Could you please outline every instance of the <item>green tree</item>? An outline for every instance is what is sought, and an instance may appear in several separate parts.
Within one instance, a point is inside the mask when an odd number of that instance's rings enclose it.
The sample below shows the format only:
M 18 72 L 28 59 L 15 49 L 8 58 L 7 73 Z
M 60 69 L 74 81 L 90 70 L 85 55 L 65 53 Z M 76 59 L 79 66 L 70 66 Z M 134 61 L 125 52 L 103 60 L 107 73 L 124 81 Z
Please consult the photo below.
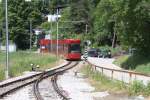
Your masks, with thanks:
M 118 22 L 118 33 L 120 33 L 120 40 L 124 46 L 125 45 L 126 45 L 132 48 L 136 48 L 138 52 L 138 53 L 143 54 L 150 54 L 150 50 L 149 52 L 150 47 L 149 42 L 150 44 L 150 29 L 149 31 L 150 23 L 150 0 L 127 0 L 125 3 L 125 0 L 124 1 L 124 5 L 122 11 L 121 13 L 120 11 L 120 20 Z M 121 14 L 122 13 L 124 14 Z
M 49 6 L 51 14 L 55 14 L 56 12 L 56 8 L 59 7 L 65 7 L 69 6 L 69 5 L 71 1 L 69 0 L 46 0 L 49 1 Z
M 72 23 L 72 25 L 73 29 L 71 30 L 75 33 L 85 33 L 85 28 L 87 23 L 89 31 L 91 30 L 91 19 L 90 10 L 91 12 L 89 0 L 83 0 L 75 1 L 77 0 L 72 0 L 70 10 L 70 20 L 73 21 L 82 21 L 84 22 Z
M 61 13 L 62 16 L 60 20 L 59 19 L 59 23 L 60 29 L 59 29 L 61 34 L 64 34 L 64 37 L 67 37 L 69 35 L 71 35 L 72 28 L 73 29 L 71 25 L 72 25 L 71 22 L 72 24 L 70 17 L 70 9 L 72 8 L 68 7 L 64 9 L 63 10 Z
M 2 31 L 3 25 L 2 14 L 3 16 L 2 11 L 2 3 L 0 1 L 0 46 L 2 43 Z
M 98 42 L 97 45 L 111 45 L 112 41 L 112 39 L 114 31 L 114 23 L 115 25 L 114 21 L 115 22 L 113 14 L 114 15 L 113 1 L 111 0 L 101 0 L 97 6 L 94 14 L 94 27 L 95 43 L 96 41 Z
M 8 3 L 8 10 L 9 32 L 10 36 L 9 34 L 9 40 L 11 40 L 17 44 L 18 49 L 25 49 L 29 48 L 29 33 L 30 19 L 32 22 L 32 28 L 35 28 L 41 24 L 44 19 L 43 20 L 43 15 L 48 13 L 48 12 L 44 5 L 40 5 L 41 3 L 41 1 L 37 2 L 38 1 L 26 2 L 23 0 L 9 0 Z

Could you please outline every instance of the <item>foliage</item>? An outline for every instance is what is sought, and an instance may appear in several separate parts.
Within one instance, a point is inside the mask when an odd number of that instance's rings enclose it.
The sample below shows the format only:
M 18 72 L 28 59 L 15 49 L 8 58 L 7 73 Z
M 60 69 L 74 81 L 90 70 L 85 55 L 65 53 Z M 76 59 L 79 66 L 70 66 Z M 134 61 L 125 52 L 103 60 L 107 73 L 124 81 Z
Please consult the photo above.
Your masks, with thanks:
M 1 2 L 0 3 L 0 46 L 2 42 L 2 37 L 3 25 L 3 18 L 2 20 L 3 16 L 2 18 L 3 12 L 2 6 L 3 6 Z
M 114 25 L 112 17 L 113 11 L 112 2 L 111 4 L 110 0 L 101 0 L 99 4 L 97 5 L 94 15 L 94 34 L 96 37 L 95 36 L 95 41 L 98 41 L 98 45 L 104 45 L 106 44 L 111 45 L 111 41 L 110 41 L 112 37 L 113 27 L 113 23 Z
M 61 7 L 60 8 L 60 9 L 63 8 L 67 7 L 67 5 L 68 7 L 71 1 L 69 0 L 43 0 L 45 1 L 45 5 L 46 3 L 48 7 L 51 14 L 56 14 L 57 10 L 56 12 L 57 8 Z
M 118 46 L 114 48 L 107 45 L 103 46 L 98 47 L 103 50 L 110 50 L 111 51 L 111 55 L 115 57 L 116 56 L 121 55 L 122 49 L 120 46 Z
M 70 13 L 69 17 L 71 21 L 80 21 L 78 22 L 71 22 L 72 32 L 73 33 L 83 33 L 85 32 L 86 24 L 88 25 L 88 31 L 90 31 L 91 26 L 91 22 L 90 9 L 89 0 L 83 0 L 75 1 L 77 0 L 72 0 L 71 4 L 70 5 Z
M 83 68 L 82 66 L 81 72 L 85 74 L 91 81 L 92 85 L 93 85 L 97 88 L 95 89 L 99 91 L 104 91 L 105 90 L 110 91 L 114 93 L 120 92 L 124 92 L 126 88 L 126 86 L 123 82 L 115 81 L 110 80 L 109 78 L 103 75 L 99 72 L 98 71 L 94 71 L 90 66 L 84 66 Z
M 52 56 L 53 55 L 43 54 L 38 54 L 20 51 L 15 53 L 10 53 L 9 63 L 10 67 L 9 65 L 10 69 L 10 73 L 11 77 L 20 75 L 21 74 L 25 71 L 31 71 L 31 67 L 30 65 L 31 63 L 37 65 L 39 65 L 41 70 L 51 67 L 53 66 L 48 65 L 54 63 L 56 61 L 56 57 Z M 0 72 L 1 70 L 0 76 L 0 80 L 4 79 L 4 75 L 5 63 L 5 55 L 4 53 L 0 53 Z
M 59 26 L 62 27 L 58 29 L 62 32 L 60 33 L 66 35 L 70 34 L 71 31 L 73 27 L 71 25 L 70 12 L 70 7 L 66 7 L 68 8 L 63 8 L 65 9 L 61 12 L 62 16 L 59 21 Z
M 97 6 L 95 10 L 94 17 L 94 29 L 95 41 L 99 41 L 97 45 L 110 45 L 112 41 L 113 37 L 113 33 L 117 33 L 116 34 L 118 40 L 115 42 L 120 41 L 123 46 L 135 48 L 143 55 L 144 54 L 149 53 L 149 51 L 150 47 L 148 43 L 150 42 L 149 36 L 150 31 L 148 27 L 150 26 L 149 22 L 150 18 L 149 8 L 150 6 L 150 0 L 106 0 L 101 0 Z
M 88 66 L 84 66 L 83 68 L 82 66 L 81 72 L 85 74 L 90 80 L 91 83 L 93 83 L 91 84 L 95 86 L 97 91 L 104 90 L 110 91 L 114 93 L 124 93 L 124 92 L 129 94 L 130 95 L 140 95 L 149 96 L 150 94 L 150 82 L 146 85 L 144 85 L 142 81 L 138 81 L 136 80 L 132 82 L 133 83 L 127 85 L 123 82 L 118 81 L 114 80 L 111 80 L 107 77 L 103 75 L 98 71 L 95 71 L 91 68 L 93 67 Z
M 121 41 L 123 45 L 127 45 L 133 48 L 135 48 L 140 52 L 137 52 L 143 55 L 149 53 L 150 53 L 149 51 L 150 47 L 149 42 L 150 42 L 150 38 L 148 38 L 150 35 L 150 31 L 148 27 L 150 26 L 150 9 L 149 11 L 150 4 L 150 0 L 128 0 L 126 1 L 124 0 L 124 6 L 122 6 L 123 8 L 119 13 L 118 27 L 117 32 L 119 33 L 120 37 L 120 41 Z
M 50 30 L 51 28 L 51 24 L 53 24 L 49 22 L 45 22 L 41 24 L 41 28 L 46 30 Z
M 9 25 L 10 39 L 11 39 L 16 43 L 18 48 L 21 49 L 25 49 L 29 47 L 29 30 L 30 22 L 29 24 L 30 20 L 35 24 L 32 24 L 32 28 L 36 28 L 38 24 L 40 24 L 42 21 L 42 14 L 38 8 L 35 6 L 39 6 L 38 5 L 28 2 L 26 2 L 22 0 L 9 0 L 9 4 L 8 8 L 9 14 Z
M 149 93 L 150 91 L 149 90 L 147 91 L 147 89 L 146 88 L 150 86 L 146 86 L 140 81 L 132 81 L 134 82 L 130 85 L 129 86 L 129 94 L 132 95 L 139 95 L 144 94 L 142 95 L 147 95 L 147 92 Z M 149 95 L 150 94 L 148 94 L 148 95 Z
M 150 72 L 150 58 L 148 57 L 143 56 L 139 55 L 136 54 L 136 55 L 129 56 L 129 55 L 122 56 L 118 58 L 117 59 L 114 63 L 121 67 L 125 69 L 129 69 L 134 70 L 138 72 L 149 74 Z
M 150 32 L 149 28 L 150 24 L 150 0 L 77 0 L 79 1 L 73 0 L 50 0 L 52 1 L 46 0 L 34 0 L 30 3 L 23 0 L 9 0 L 8 6 L 9 14 L 9 24 L 10 40 L 12 40 L 16 43 L 19 48 L 24 49 L 29 47 L 29 20 L 33 20 L 32 21 L 33 28 L 39 27 L 42 22 L 45 21 L 43 17 L 49 13 L 53 14 L 56 13 L 56 8 L 61 7 L 60 13 L 62 14 L 62 18 L 59 21 L 59 33 L 64 34 L 60 37 L 67 37 L 67 36 L 75 33 L 79 34 L 80 33 L 85 33 L 86 28 L 86 24 L 88 25 L 87 29 L 89 34 L 88 34 L 87 38 L 92 41 L 93 45 L 97 46 L 112 45 L 114 40 L 114 43 L 120 45 L 124 48 L 128 49 L 129 48 L 136 48 L 138 52 L 143 55 L 149 53 L 150 53 L 150 44 L 149 46 L 150 38 Z M 49 24 L 45 23 L 40 26 L 48 28 Z M 53 33 L 56 33 L 56 25 L 54 25 Z M 4 18 L 1 18 L 2 15 L 0 15 L 0 21 L 4 21 Z M 64 21 L 70 21 L 68 22 L 62 22 Z M 0 8 L 0 13 L 2 10 Z M 0 23 L 0 28 L 2 25 Z M 79 21 L 81 22 L 74 22 Z
M 9 40 L 11 40 L 17 44 L 18 49 L 25 49 L 29 48 L 29 39 L 30 33 L 29 35 L 30 23 L 31 25 L 30 20 L 32 23 L 32 27 L 33 29 L 38 27 L 42 22 L 44 19 L 43 20 L 44 15 L 48 14 L 49 13 L 48 8 L 47 9 L 45 4 L 41 1 L 35 1 L 35 0 L 31 2 L 25 2 L 25 0 L 9 0 L 8 3 L 8 15 L 9 31 Z M 0 17 L 0 20 L 4 21 L 4 17 L 3 15 L 1 19 Z M 3 34 L 5 33 L 5 31 L 3 31 Z M 4 38 L 5 36 L 4 34 L 3 37 Z

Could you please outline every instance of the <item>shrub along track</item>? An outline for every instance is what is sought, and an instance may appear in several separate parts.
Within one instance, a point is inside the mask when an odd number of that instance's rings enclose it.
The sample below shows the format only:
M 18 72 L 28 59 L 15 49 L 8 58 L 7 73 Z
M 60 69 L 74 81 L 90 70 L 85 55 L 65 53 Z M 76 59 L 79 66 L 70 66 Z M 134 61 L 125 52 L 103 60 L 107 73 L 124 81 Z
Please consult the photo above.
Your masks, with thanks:
M 0 85 L 0 98 L 1 98 L 7 95 L 8 94 L 12 93 L 17 90 L 23 87 L 33 83 L 35 82 L 34 86 L 35 91 L 36 90 L 38 89 L 35 89 L 37 87 L 36 83 L 37 84 L 42 80 L 45 78 L 47 78 L 47 77 L 55 75 L 57 73 L 59 73 L 69 69 L 73 67 L 73 66 L 71 66 L 73 63 L 73 62 L 67 62 L 67 63 L 63 65 L 56 68 L 50 69 L 52 70 L 37 73 L 33 75 L 28 76 L 23 78 L 20 78 L 13 80 L 5 82 L 1 82 Z M 74 63 L 74 67 L 77 63 L 78 62 L 74 62 Z M 39 98 L 38 100 L 40 100 Z

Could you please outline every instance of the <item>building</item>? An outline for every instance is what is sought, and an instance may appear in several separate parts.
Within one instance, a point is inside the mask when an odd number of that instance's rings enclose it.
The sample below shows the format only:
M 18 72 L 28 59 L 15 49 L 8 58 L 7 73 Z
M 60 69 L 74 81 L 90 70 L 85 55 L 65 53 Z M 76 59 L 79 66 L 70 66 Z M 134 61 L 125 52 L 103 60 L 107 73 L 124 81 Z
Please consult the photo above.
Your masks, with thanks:
M 57 21 L 57 19 L 61 17 L 61 15 L 57 15 L 53 14 L 55 15 L 48 15 L 46 16 L 48 20 L 48 22 L 53 22 Z

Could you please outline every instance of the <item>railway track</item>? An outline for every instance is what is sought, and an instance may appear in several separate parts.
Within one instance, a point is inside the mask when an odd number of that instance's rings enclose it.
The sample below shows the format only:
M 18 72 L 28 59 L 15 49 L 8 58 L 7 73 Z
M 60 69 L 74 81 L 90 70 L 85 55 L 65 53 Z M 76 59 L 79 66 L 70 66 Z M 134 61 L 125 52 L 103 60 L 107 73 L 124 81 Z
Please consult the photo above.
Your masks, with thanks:
M 33 88 L 34 92 L 34 94 L 37 100 L 44 100 L 44 99 L 41 95 L 39 89 L 39 83 L 44 79 L 48 77 L 53 77 L 51 78 L 52 84 L 52 85 L 55 90 L 58 94 L 63 100 L 68 100 L 69 98 L 65 95 L 63 93 L 59 88 L 57 84 L 57 76 L 61 74 L 67 70 L 71 69 L 72 68 L 78 64 L 78 62 L 70 62 L 70 63 L 64 66 L 54 70 L 54 71 L 49 72 L 45 72 L 39 77 L 35 83 Z
M 20 88 L 28 85 L 37 81 L 37 78 L 38 80 L 40 76 L 44 74 L 42 73 L 48 73 L 55 72 L 55 71 L 64 67 L 70 64 L 72 62 L 68 62 L 64 64 L 65 65 L 60 66 L 57 68 L 55 68 L 48 70 L 44 72 L 40 72 L 33 75 L 28 76 L 23 78 L 20 78 L 13 80 L 5 82 L 1 82 L 0 85 L 0 98 L 1 98 L 7 95 L 8 94 L 9 94 L 15 91 Z M 48 74 L 47 75 L 48 77 Z
M 36 74 L 23 78 L 19 79 L 17 79 L 13 81 L 2 83 L 0 83 L 0 98 L 2 98 L 8 94 L 12 93 L 17 90 L 20 89 L 20 88 L 28 85 L 34 83 L 33 88 L 34 94 L 36 99 L 39 100 L 44 100 L 40 94 L 39 88 L 38 86 L 40 82 L 44 79 L 52 76 L 57 74 L 58 75 L 64 72 L 65 71 L 70 69 L 78 64 L 78 62 L 67 62 L 67 63 L 63 65 L 56 68 L 54 68 L 50 70 L 42 72 L 40 72 Z M 55 82 L 51 84 L 53 84 L 55 90 L 60 91 L 58 87 L 56 88 L 58 89 L 55 89 L 55 88 L 57 85 L 56 79 Z M 59 92 L 60 93 L 57 92 L 63 99 L 66 98 L 61 95 L 63 93 Z
M 22 87 L 30 84 L 36 81 L 37 79 L 41 74 L 42 73 L 38 73 L 38 74 L 33 75 L 23 78 L 8 82 L 0 84 L 0 98 L 1 98 L 8 94 L 13 92 L 18 89 Z
M 68 100 L 69 98 L 64 94 L 63 93 L 61 89 L 60 90 L 57 83 L 57 79 L 58 75 L 54 75 L 51 79 L 53 87 L 55 90 L 59 95 L 60 96 L 64 99 L 62 100 Z

